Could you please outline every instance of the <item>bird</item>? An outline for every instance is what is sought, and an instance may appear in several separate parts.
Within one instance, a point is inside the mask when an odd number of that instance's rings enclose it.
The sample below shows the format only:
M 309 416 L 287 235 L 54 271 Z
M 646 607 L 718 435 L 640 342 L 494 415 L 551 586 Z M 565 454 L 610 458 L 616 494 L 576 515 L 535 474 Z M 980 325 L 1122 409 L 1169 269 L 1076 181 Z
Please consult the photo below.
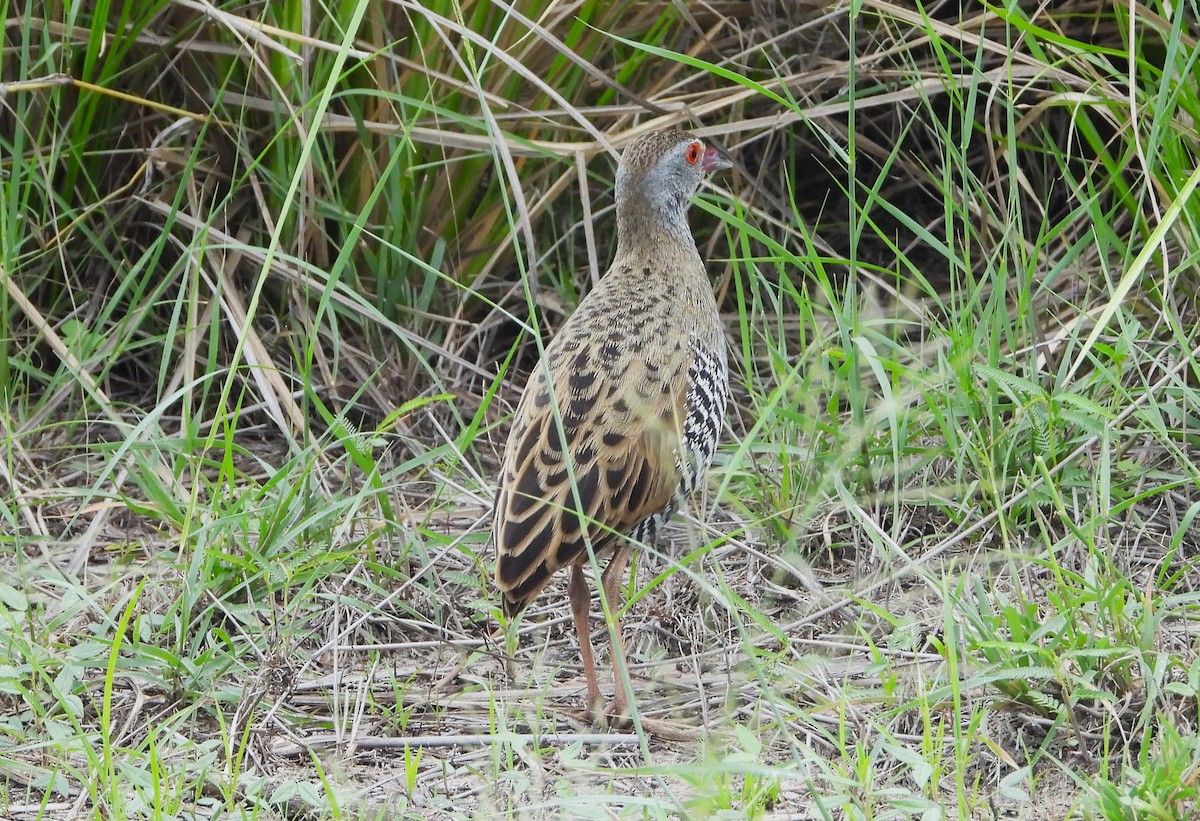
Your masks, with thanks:
M 570 568 L 568 595 L 587 687 L 585 715 L 598 724 L 628 721 L 628 700 L 620 670 L 628 670 L 619 621 L 621 584 L 634 544 L 648 544 L 703 479 L 715 454 L 730 394 L 726 340 L 713 289 L 686 218 L 691 199 L 707 174 L 731 167 L 718 151 L 687 131 L 669 130 L 649 133 L 631 142 L 622 153 L 615 179 L 617 249 L 609 268 L 545 348 L 539 365 L 531 372 L 513 417 L 501 465 L 493 513 L 493 538 L 497 556 L 495 579 L 504 615 L 511 620 L 527 607 L 560 569 Z M 584 568 L 603 555 L 611 555 L 601 577 L 605 605 L 612 616 L 614 698 L 604 707 L 597 676 L 588 623 L 592 601 Z

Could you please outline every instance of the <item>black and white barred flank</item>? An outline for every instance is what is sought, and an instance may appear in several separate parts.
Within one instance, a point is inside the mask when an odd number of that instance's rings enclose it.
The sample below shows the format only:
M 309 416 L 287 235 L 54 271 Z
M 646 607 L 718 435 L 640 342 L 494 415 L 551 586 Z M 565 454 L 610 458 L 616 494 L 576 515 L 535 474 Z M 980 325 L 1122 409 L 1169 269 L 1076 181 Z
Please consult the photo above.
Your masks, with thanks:
M 687 412 L 684 424 L 681 458 L 678 465 L 681 477 L 679 496 L 689 496 L 700 484 L 715 455 L 730 394 L 727 355 L 723 344 L 714 349 L 699 348 L 688 372 L 689 387 L 686 400 Z

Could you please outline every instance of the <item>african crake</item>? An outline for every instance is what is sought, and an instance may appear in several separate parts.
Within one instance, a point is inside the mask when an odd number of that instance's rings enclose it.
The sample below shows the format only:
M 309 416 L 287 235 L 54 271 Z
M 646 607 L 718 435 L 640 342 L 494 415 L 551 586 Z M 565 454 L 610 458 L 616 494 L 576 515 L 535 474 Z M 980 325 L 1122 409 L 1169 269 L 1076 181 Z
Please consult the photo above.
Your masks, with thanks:
M 687 222 L 687 208 L 705 173 L 729 166 L 713 150 L 689 133 L 671 130 L 640 137 L 625 150 L 616 176 L 617 252 L 611 267 L 545 350 L 544 358 L 531 376 L 516 411 L 506 449 L 494 513 L 494 536 L 498 557 L 496 577 L 506 615 L 513 617 L 530 603 L 560 568 L 572 566 L 569 595 L 587 683 L 587 712 L 599 721 L 601 700 L 588 628 L 590 596 L 583 568 L 589 564 L 588 541 L 596 554 L 613 552 L 601 579 L 609 612 L 619 612 L 619 587 L 632 542 L 650 542 L 678 505 L 699 484 L 714 455 L 729 395 L 726 344 L 713 292 Z M 615 694 L 605 713 L 622 718 L 628 708 L 619 668 L 626 667 L 618 623 L 613 651 Z

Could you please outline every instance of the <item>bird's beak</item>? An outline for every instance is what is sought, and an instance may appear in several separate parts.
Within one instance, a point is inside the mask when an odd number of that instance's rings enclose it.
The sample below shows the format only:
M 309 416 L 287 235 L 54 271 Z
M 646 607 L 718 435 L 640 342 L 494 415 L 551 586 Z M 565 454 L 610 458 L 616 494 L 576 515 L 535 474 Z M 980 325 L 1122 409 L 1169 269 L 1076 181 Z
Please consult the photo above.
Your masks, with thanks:
M 716 148 L 710 146 L 705 148 L 705 152 L 700 164 L 701 170 L 709 173 L 732 168 L 732 163 L 722 157 Z

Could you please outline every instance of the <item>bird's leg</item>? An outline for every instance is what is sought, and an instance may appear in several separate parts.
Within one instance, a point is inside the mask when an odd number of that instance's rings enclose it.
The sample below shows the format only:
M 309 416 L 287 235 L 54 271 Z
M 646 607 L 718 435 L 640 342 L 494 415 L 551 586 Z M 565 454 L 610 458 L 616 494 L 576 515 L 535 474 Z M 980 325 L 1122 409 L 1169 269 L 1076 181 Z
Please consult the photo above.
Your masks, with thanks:
M 612 636 L 612 660 L 614 683 L 614 695 L 605 712 L 610 719 L 623 720 L 628 719 L 628 701 L 625 688 L 629 685 L 629 671 L 619 619 L 619 613 L 622 601 L 621 588 L 622 579 L 632 551 L 628 545 L 619 545 L 602 574 L 602 584 L 607 608 L 613 615 Z
M 572 569 L 572 575 L 568 590 L 572 614 L 579 641 L 581 659 L 587 686 L 586 714 L 594 721 L 603 715 L 601 711 L 602 699 L 597 678 L 588 622 L 590 607 L 590 594 L 582 566 L 576 564 Z

